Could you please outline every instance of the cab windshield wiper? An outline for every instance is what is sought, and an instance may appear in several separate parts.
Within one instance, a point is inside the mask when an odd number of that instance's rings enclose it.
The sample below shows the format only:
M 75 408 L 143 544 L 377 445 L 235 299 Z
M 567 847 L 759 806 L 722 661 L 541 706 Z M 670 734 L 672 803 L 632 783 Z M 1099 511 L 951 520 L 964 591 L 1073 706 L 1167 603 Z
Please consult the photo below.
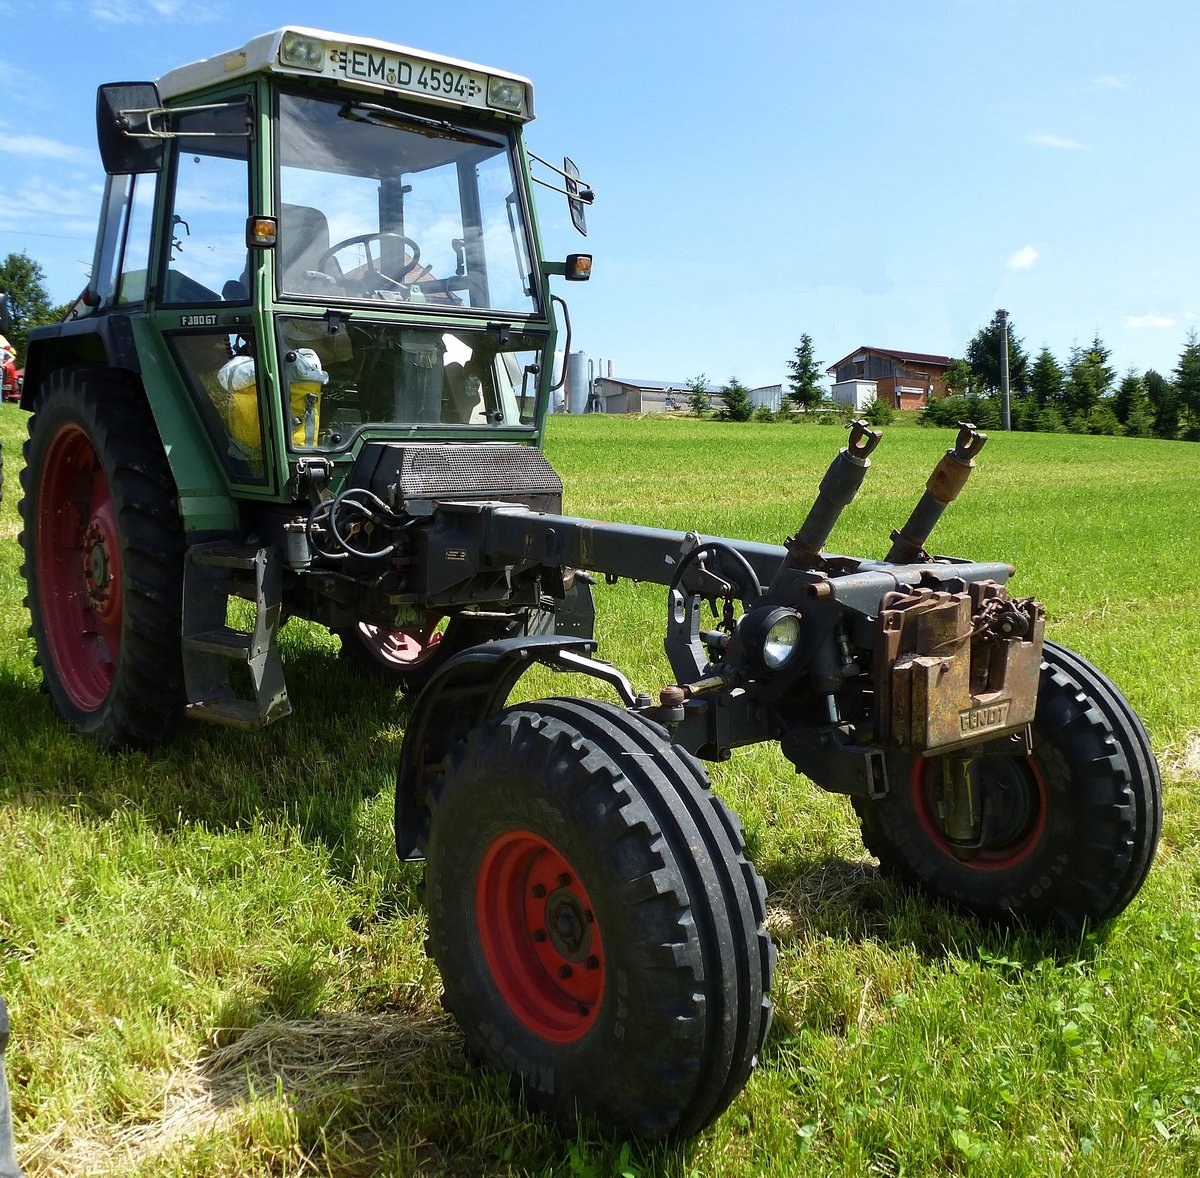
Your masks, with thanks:
M 491 138 L 466 130 L 447 121 L 434 119 L 373 104 L 358 102 L 347 102 L 339 109 L 339 117 L 368 124 L 393 128 L 416 127 L 438 132 L 440 135 L 462 141 L 492 148 L 502 148 L 503 140 Z

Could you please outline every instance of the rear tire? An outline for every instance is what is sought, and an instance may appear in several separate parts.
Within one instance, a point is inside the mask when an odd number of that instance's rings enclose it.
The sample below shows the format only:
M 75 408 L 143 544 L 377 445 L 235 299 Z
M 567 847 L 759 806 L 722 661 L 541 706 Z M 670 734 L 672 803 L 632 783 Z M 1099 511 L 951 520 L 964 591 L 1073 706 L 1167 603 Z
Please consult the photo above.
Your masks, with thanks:
M 981 786 L 990 837 L 971 851 L 955 848 L 943 834 L 935 798 L 941 758 L 893 758 L 891 792 L 879 800 L 854 799 L 866 848 L 879 859 L 883 870 L 935 897 L 993 919 L 1016 917 L 1035 923 L 1056 923 L 1072 930 L 1109 921 L 1128 905 L 1146 878 L 1157 846 L 1162 822 L 1162 781 L 1143 724 L 1111 681 L 1080 656 L 1051 642 L 1045 643 L 1031 755 L 1026 758 L 995 756 L 977 758 L 969 764 Z
M 433 790 L 431 836 L 427 854 L 428 946 L 442 973 L 446 1004 L 461 1024 L 469 1049 L 486 1064 L 509 1073 L 531 1104 L 574 1133 L 580 1120 L 602 1132 L 653 1139 L 695 1134 L 724 1110 L 745 1084 L 768 1029 L 774 949 L 762 926 L 766 888 L 743 854 L 740 825 L 711 791 L 698 761 L 670 744 L 665 732 L 610 704 L 558 699 L 513 707 L 479 726 L 451 754 Z
M 59 713 L 77 730 L 105 746 L 154 743 L 165 738 L 181 717 L 184 699 L 181 652 L 183 536 L 174 485 L 151 413 L 141 392 L 110 373 L 64 370 L 49 377 L 30 422 L 21 482 L 22 547 L 33 638 L 45 688 Z

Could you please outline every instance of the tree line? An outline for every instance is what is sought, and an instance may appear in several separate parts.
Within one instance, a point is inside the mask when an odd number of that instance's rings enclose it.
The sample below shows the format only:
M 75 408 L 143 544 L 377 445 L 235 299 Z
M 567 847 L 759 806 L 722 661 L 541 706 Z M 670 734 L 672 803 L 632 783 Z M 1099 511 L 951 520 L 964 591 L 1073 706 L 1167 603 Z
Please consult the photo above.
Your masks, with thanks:
M 1008 346 L 1011 429 L 1028 431 L 1154 437 L 1200 441 L 1200 335 L 1190 330 L 1176 367 L 1168 377 L 1152 369 L 1140 373 L 1132 368 L 1119 377 L 1109 362 L 1111 353 L 1098 335 L 1085 345 L 1076 345 L 1061 363 L 1046 346 L 1032 360 L 1009 320 Z M 933 400 L 922 413 L 922 424 L 949 425 L 968 419 L 983 428 L 997 429 L 1001 423 L 1001 354 L 1004 331 L 1001 311 L 970 340 L 964 356 L 953 361 L 945 379 L 949 396 Z M 806 332 L 786 365 L 788 373 L 784 416 L 794 420 L 819 410 L 847 410 L 829 399 L 811 338 Z M 720 390 L 721 404 L 714 416 L 729 421 L 773 420 L 775 415 L 753 404 L 750 391 L 734 376 Z M 699 416 L 708 414 L 707 376 L 702 375 L 689 381 L 688 407 Z M 895 415 L 892 406 L 878 402 L 863 413 L 874 424 L 886 424 Z
M 1098 335 L 1087 344 L 1074 346 L 1063 363 L 1045 346 L 1032 360 L 1009 323 L 1008 343 L 1011 427 L 1017 430 L 1200 440 L 1200 340 L 1195 331 L 1189 332 L 1177 364 L 1169 377 L 1152 369 L 1140 373 L 1131 368 L 1119 378 L 1108 362 L 1111 354 Z M 969 342 L 964 358 L 955 360 L 946 379 L 950 397 L 933 403 L 923 415 L 932 424 L 950 424 L 965 417 L 984 427 L 995 428 L 1001 421 L 1000 369 L 1003 344 L 1002 314 L 998 312 Z
M 784 397 L 797 412 L 810 412 L 823 407 L 833 407 L 821 383 L 822 371 L 811 336 L 805 333 L 786 366 L 788 371 L 788 390 Z M 738 378 L 732 377 L 719 390 L 721 402 L 715 413 L 716 419 L 727 421 L 772 421 L 777 416 L 766 407 L 754 405 L 751 392 Z M 706 416 L 709 410 L 708 376 L 701 374 L 686 381 L 688 408 L 698 416 Z M 783 415 L 790 416 L 784 406 Z

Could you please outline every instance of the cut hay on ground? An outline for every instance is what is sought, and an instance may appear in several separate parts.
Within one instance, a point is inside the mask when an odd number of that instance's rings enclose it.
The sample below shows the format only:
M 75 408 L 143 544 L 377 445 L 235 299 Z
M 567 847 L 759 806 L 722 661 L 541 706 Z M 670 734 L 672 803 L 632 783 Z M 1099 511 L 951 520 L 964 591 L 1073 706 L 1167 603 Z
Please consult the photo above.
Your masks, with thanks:
M 264 1098 L 297 1110 L 339 1091 L 353 1093 L 356 1103 L 397 1102 L 407 1084 L 427 1081 L 430 1068 L 443 1066 L 461 1044 L 449 1018 L 439 1014 L 409 1012 L 394 1016 L 343 1015 L 303 1022 L 267 1021 L 244 1031 L 215 1029 L 212 1041 L 222 1043 L 188 1066 L 163 1075 L 162 1116 L 156 1121 L 133 1124 L 97 1125 L 83 1137 L 68 1124 L 31 1142 L 18 1142 L 18 1156 L 29 1178 L 65 1178 L 77 1175 L 125 1175 L 157 1157 L 179 1150 L 185 1143 L 227 1130 Z M 318 1172 L 299 1157 L 289 1173 Z
M 1173 777 L 1200 780 L 1200 731 L 1191 734 L 1185 739 L 1181 748 L 1169 748 L 1162 754 L 1161 765 L 1164 773 Z

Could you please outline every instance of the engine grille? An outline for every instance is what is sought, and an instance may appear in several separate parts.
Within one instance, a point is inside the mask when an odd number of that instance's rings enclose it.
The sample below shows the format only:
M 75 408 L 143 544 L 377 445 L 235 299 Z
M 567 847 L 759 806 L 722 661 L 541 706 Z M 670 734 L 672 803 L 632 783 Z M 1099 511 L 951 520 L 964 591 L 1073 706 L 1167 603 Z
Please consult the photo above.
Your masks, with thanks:
M 360 455 L 355 474 L 367 477 L 353 479 L 357 485 L 366 485 L 397 510 L 412 500 L 499 499 L 526 503 L 541 510 L 557 510 L 561 503 L 562 481 L 537 447 L 500 443 L 454 444 L 425 444 L 369 443 Z

